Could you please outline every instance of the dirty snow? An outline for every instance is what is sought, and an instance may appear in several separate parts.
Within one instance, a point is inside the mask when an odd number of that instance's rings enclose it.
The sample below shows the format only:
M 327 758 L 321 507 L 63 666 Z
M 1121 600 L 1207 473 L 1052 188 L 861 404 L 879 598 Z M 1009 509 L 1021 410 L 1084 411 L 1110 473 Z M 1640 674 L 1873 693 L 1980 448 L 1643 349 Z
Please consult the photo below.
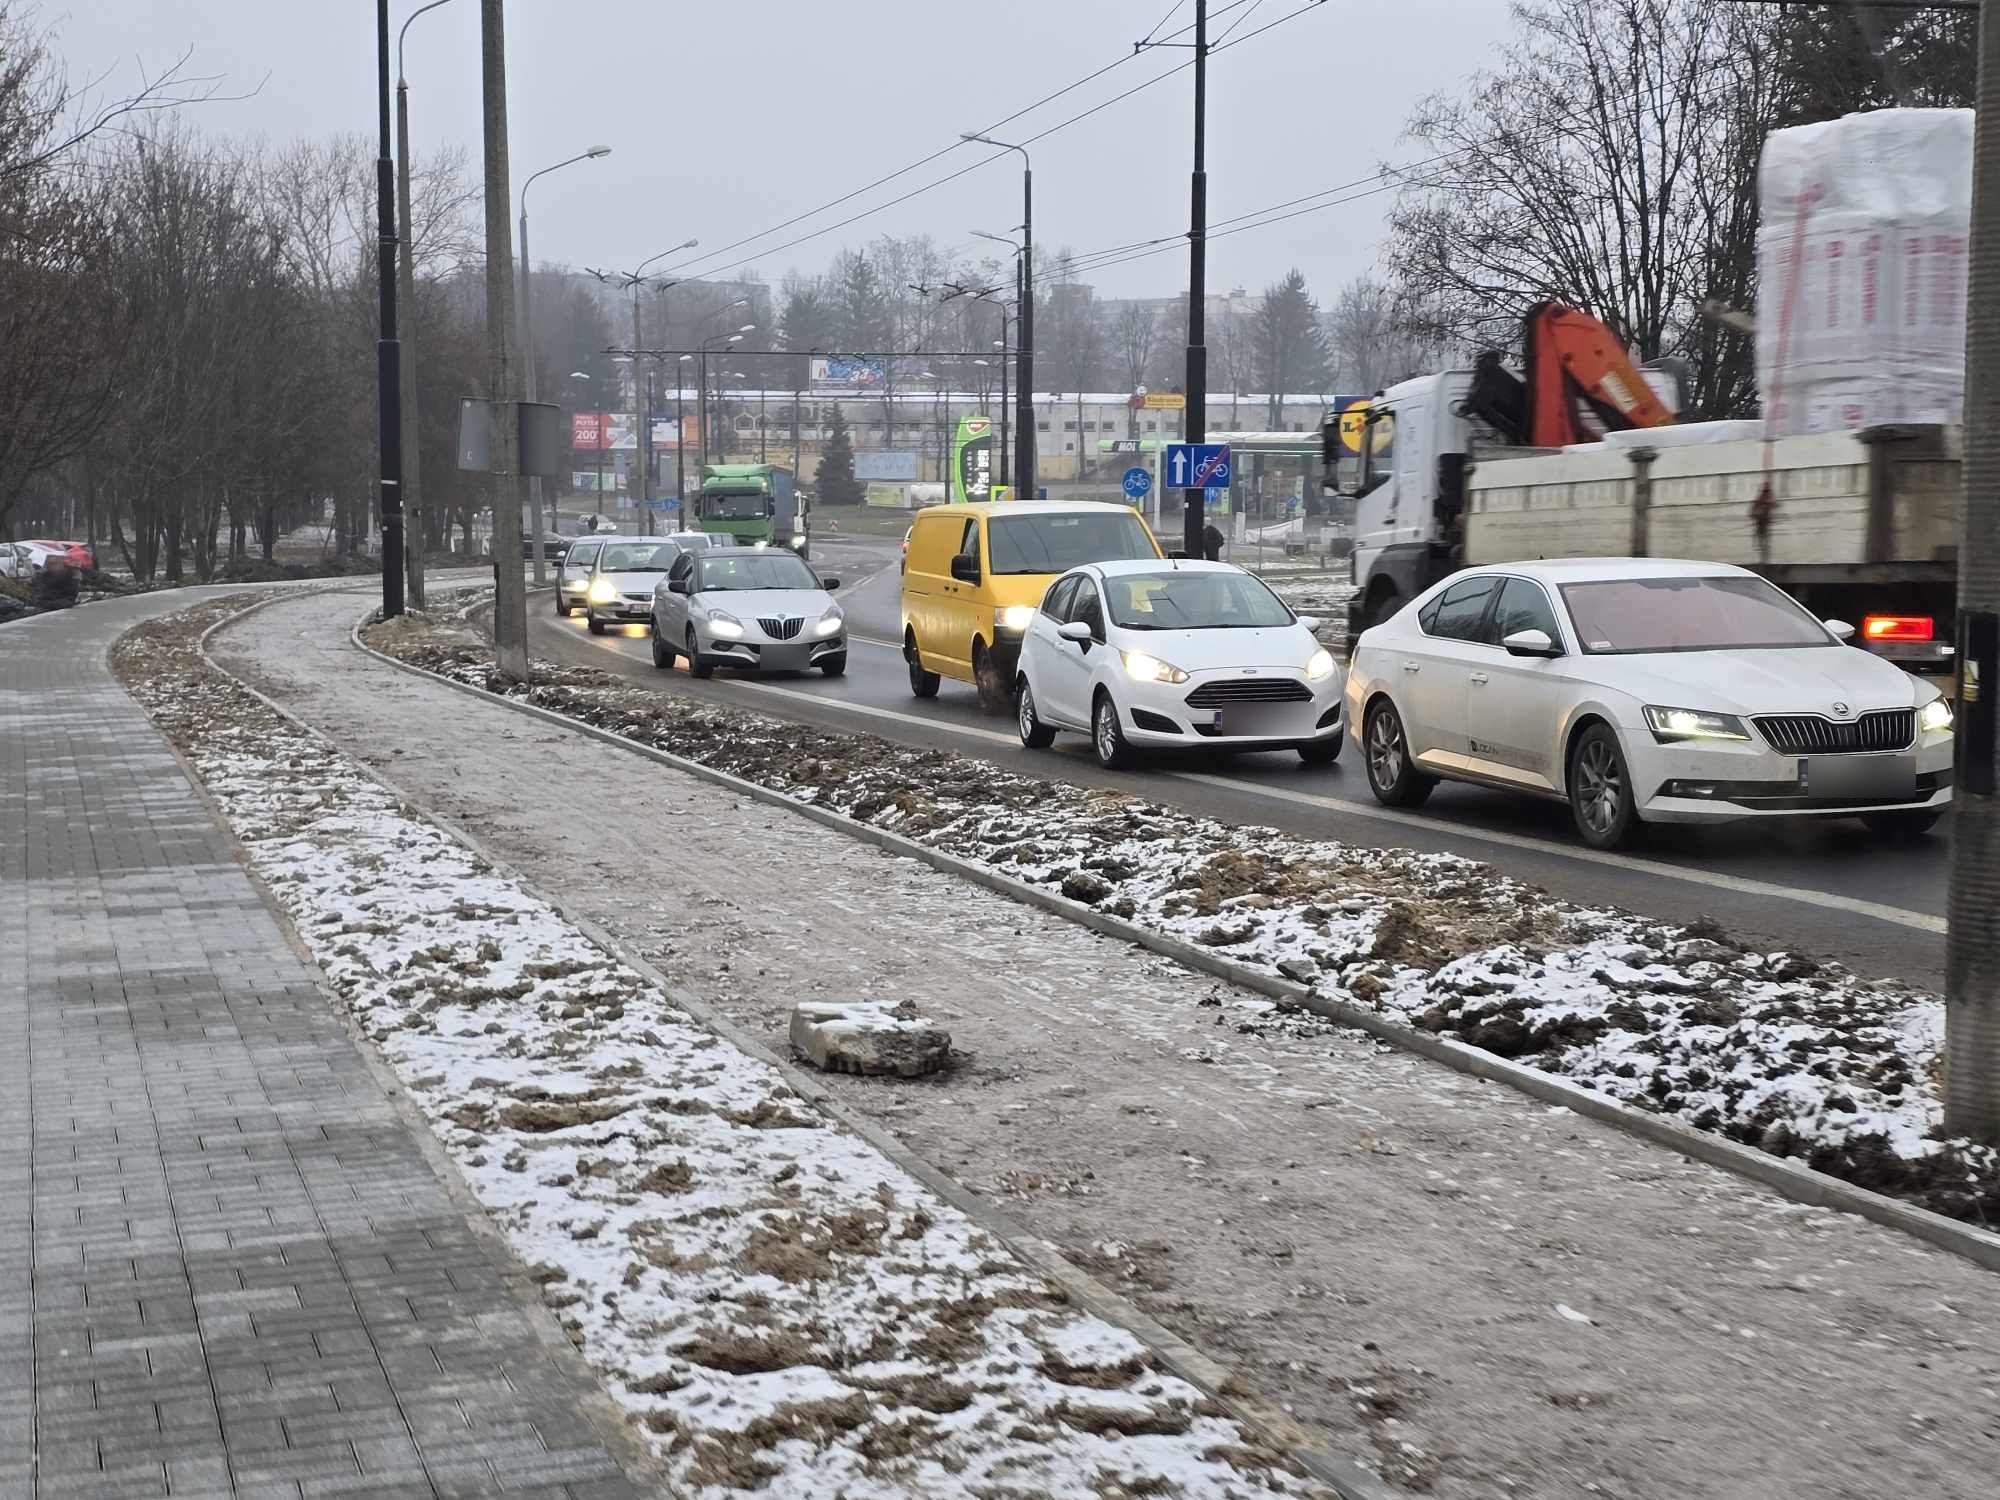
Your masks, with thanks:
M 1161 1371 L 1130 1333 L 1080 1312 L 974 1223 L 794 1095 L 774 1069 L 717 1038 L 508 877 L 405 808 L 360 767 L 285 721 L 193 656 L 197 630 L 250 602 L 239 598 L 128 635 L 117 656 L 128 686 L 187 755 L 361 1028 L 390 1062 L 577 1345 L 664 1458 L 678 1493 L 713 1497 L 758 1488 L 777 1495 L 910 1496 L 1231 1497 L 1311 1491 L 1197 1388 Z
M 904 835 L 1129 920 L 1570 1079 L 1594 1090 L 1961 1218 L 2000 1221 L 2000 1152 L 1942 1137 L 1940 998 L 1895 981 L 1870 981 L 1799 955 L 1748 953 L 1718 931 L 1695 932 L 1617 912 L 1575 907 L 1466 858 L 1297 838 L 1277 829 L 1226 825 L 1130 797 L 1016 774 L 966 756 L 824 731 L 805 738 L 780 720 L 640 687 L 593 669 L 538 663 L 536 683 L 507 688 L 511 695 Z M 489 686 L 490 651 L 463 635 L 405 635 L 387 647 L 406 660 L 462 682 Z

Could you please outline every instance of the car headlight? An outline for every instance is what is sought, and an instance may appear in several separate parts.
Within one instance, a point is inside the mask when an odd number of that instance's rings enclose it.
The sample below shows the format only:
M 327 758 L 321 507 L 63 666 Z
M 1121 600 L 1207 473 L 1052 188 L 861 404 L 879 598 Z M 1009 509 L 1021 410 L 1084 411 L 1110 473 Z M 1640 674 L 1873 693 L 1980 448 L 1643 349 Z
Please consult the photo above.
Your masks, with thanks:
M 994 610 L 996 628 L 1018 633 L 1024 632 L 1031 626 L 1037 612 L 1035 605 L 1013 604 Z
M 802 550 L 806 547 L 807 538 L 802 534 L 793 536 L 789 544 L 795 549 Z
M 1735 715 L 1670 707 L 1648 706 L 1643 710 L 1646 721 L 1656 740 L 1662 743 L 1682 741 L 1749 741 L 1750 735 L 1742 720 Z
M 838 633 L 844 624 L 844 616 L 838 608 L 830 608 L 815 626 L 815 634 L 823 638 Z
M 1309 658 L 1304 668 L 1305 676 L 1312 681 L 1321 681 L 1332 675 L 1335 669 L 1334 657 L 1324 649 L 1319 649 Z
M 610 578 L 599 577 L 591 582 L 587 590 L 587 600 L 594 604 L 607 604 L 616 602 L 619 597 L 619 588 Z
M 726 612 L 719 611 L 709 614 L 707 620 L 707 628 L 712 636 L 723 639 L 740 639 L 744 633 L 744 628 L 739 620 Z
M 1920 731 L 1925 734 L 1950 734 L 1954 727 L 1954 710 L 1950 701 L 1941 696 L 1922 706 L 1918 713 L 1918 723 Z
M 1178 667 L 1143 652 L 1121 651 L 1120 655 L 1124 671 L 1136 680 L 1176 684 L 1188 682 L 1189 674 Z

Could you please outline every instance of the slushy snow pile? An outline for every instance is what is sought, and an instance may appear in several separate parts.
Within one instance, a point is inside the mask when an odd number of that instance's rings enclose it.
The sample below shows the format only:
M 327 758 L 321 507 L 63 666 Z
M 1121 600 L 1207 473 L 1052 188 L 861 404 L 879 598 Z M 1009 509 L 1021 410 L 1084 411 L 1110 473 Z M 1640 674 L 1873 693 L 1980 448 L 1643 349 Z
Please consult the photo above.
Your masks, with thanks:
M 120 644 L 118 663 L 128 685 L 185 752 L 363 1030 L 387 1058 L 581 1350 L 666 1460 L 675 1494 L 879 1497 L 1236 1497 L 1309 1494 L 1311 1488 L 1196 1388 L 1161 1371 L 1131 1333 L 1077 1310 L 997 1240 L 796 1096 L 772 1067 L 718 1039 L 512 879 L 409 810 L 364 771 L 199 661 L 192 647 L 198 629 L 250 601 L 236 599 L 140 629 Z
M 1939 997 L 1893 981 L 1871 981 L 1800 955 L 1747 952 L 1711 924 L 1695 932 L 1613 911 L 1576 908 L 1469 859 L 1298 838 L 1277 829 L 1229 826 L 1127 796 L 1014 774 L 970 757 L 815 729 L 810 734 L 770 717 L 651 690 L 595 670 L 538 662 L 533 685 L 495 682 L 488 647 L 463 635 L 403 634 L 382 646 L 412 664 L 552 710 L 1005 872 L 1088 905 L 1567 1078 L 1607 1095 L 1973 1222 L 2000 1222 L 2000 1152 L 1943 1137 L 1939 1076 L 1943 1023 Z

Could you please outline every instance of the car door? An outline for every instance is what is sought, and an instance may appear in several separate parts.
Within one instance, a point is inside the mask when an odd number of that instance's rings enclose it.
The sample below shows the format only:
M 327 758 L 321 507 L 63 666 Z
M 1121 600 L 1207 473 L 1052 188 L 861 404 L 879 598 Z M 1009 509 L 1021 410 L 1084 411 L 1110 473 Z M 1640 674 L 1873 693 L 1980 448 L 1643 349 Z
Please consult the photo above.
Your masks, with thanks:
M 1062 692 L 1063 675 L 1068 670 L 1062 655 L 1072 644 L 1062 640 L 1057 630 L 1065 620 L 1082 580 L 1080 575 L 1066 575 L 1052 585 L 1027 633 L 1023 649 L 1023 667 L 1034 688 L 1039 716 L 1047 723 L 1069 722 L 1056 706 Z
M 933 647 L 945 660 L 950 671 L 962 678 L 971 676 L 972 641 L 980 626 L 978 605 L 982 597 L 981 584 L 966 582 L 948 571 L 941 584 L 940 613 L 943 627 L 934 638 Z M 965 519 L 955 557 L 969 559 L 983 580 L 984 553 L 979 517 L 971 515 Z M 990 615 L 988 611 L 986 633 L 990 634 Z
M 1490 665 L 1491 648 L 1483 644 L 1480 636 L 1501 580 L 1497 575 L 1477 575 L 1453 584 L 1420 610 L 1417 630 L 1396 640 L 1397 656 L 1391 662 L 1392 695 L 1401 708 L 1412 756 L 1423 764 L 1443 769 L 1460 769 L 1465 765 L 1467 696 L 1473 671 Z
M 1078 642 L 1057 637 L 1049 677 L 1054 694 L 1051 717 L 1070 726 L 1089 727 L 1093 671 L 1109 648 L 1105 643 L 1105 614 L 1097 580 L 1080 573 L 1063 614 L 1063 623 L 1081 622 L 1093 632 L 1090 641 Z
M 1559 790 L 1559 746 L 1563 700 L 1568 687 L 1565 658 L 1513 656 L 1501 644 L 1508 635 L 1525 630 L 1542 630 L 1561 648 L 1565 639 L 1546 591 L 1534 580 L 1511 575 L 1503 579 L 1496 602 L 1481 631 L 1489 660 L 1475 664 L 1469 674 L 1467 696 L 1467 769 L 1539 790 Z

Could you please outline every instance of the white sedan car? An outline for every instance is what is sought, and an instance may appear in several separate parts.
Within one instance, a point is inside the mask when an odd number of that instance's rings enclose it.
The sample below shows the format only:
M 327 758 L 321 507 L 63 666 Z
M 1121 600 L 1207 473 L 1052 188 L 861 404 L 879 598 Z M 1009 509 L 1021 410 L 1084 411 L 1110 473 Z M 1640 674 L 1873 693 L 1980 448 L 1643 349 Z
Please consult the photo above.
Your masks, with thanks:
M 717 667 L 797 671 L 816 668 L 827 677 L 841 677 L 847 666 L 846 618 L 830 596 L 841 580 L 818 575 L 808 562 L 789 549 L 761 546 L 695 548 L 681 553 L 667 577 L 655 588 L 650 617 L 653 665 L 665 669 L 683 655 L 694 678 L 709 678 Z
M 1090 734 L 1099 762 L 1110 769 L 1127 765 L 1139 746 L 1242 751 L 1293 749 L 1310 765 L 1330 764 L 1340 753 L 1343 729 L 1340 689 L 1334 661 L 1311 634 L 1318 621 L 1297 616 L 1258 579 L 1229 563 L 1139 559 L 1083 565 L 1053 582 L 1025 633 L 1015 685 L 1020 738 L 1029 748 L 1044 748 L 1064 729 Z
M 1459 780 L 1567 800 L 1582 839 L 1598 849 L 1619 846 L 1643 823 L 1807 816 L 1855 816 L 1882 835 L 1910 837 L 1928 831 L 1950 804 L 1953 760 L 1953 709 L 1934 687 L 1879 657 L 1845 644 L 1852 627 L 1815 618 L 1774 586 L 1744 569 L 1713 563 L 1642 559 L 1577 559 L 1479 567 L 1455 574 L 1358 639 L 1346 684 L 1348 717 L 1376 799 L 1395 807 L 1421 804 L 1439 779 Z

